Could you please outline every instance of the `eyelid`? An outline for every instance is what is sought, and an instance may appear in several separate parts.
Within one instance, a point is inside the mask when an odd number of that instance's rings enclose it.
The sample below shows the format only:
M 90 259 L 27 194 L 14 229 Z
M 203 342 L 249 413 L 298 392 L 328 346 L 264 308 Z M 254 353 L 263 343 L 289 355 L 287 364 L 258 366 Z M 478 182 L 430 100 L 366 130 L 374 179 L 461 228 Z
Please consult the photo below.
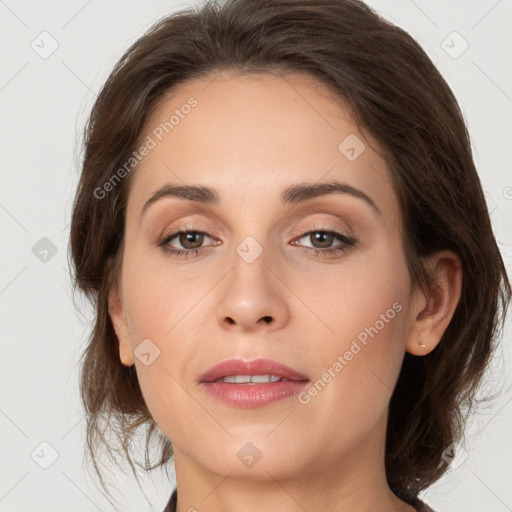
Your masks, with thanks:
M 326 217 L 315 218 L 310 220 L 307 220 L 300 225 L 296 230 L 303 235 L 306 235 L 312 232 L 323 231 L 332 232 L 348 240 L 358 241 L 359 237 L 354 230 L 349 222 L 350 218 L 348 219 L 343 216 L 331 213 Z
M 213 232 L 216 233 L 215 229 L 210 223 L 204 224 L 199 224 L 192 221 L 185 221 L 185 224 L 180 224 L 175 227 L 169 228 L 164 228 L 162 236 L 166 236 L 165 233 L 172 233 L 178 231 L 182 232 L 185 231 L 191 231 L 204 233 L 209 234 Z
M 352 229 L 344 229 L 336 226 L 328 225 L 328 223 L 323 224 L 319 226 L 315 221 L 312 225 L 302 226 L 297 229 L 300 234 L 308 234 L 315 231 L 331 231 L 339 233 L 344 235 L 348 237 L 353 237 Z

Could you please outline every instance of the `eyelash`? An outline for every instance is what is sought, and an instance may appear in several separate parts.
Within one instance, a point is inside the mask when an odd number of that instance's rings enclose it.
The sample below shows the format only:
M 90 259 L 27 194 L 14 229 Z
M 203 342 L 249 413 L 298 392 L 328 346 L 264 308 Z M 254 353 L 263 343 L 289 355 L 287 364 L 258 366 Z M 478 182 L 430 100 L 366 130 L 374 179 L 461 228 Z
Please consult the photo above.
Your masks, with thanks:
M 310 247 L 305 247 L 305 249 L 314 251 L 318 258 L 320 253 L 330 255 L 338 252 L 342 252 L 351 247 L 355 246 L 359 240 L 334 229 L 326 229 L 314 227 L 315 228 L 299 228 L 300 236 L 297 240 L 301 239 L 308 235 L 316 233 L 323 233 L 329 235 L 334 235 L 335 238 L 343 244 L 341 245 L 325 249 L 318 249 Z M 193 257 L 204 248 L 192 249 L 172 249 L 167 246 L 173 238 L 181 234 L 201 234 L 209 236 L 207 232 L 201 231 L 190 226 L 183 226 L 171 232 L 164 234 L 158 244 L 164 252 L 176 257 L 185 258 Z M 324 258 L 329 256 L 320 256 Z

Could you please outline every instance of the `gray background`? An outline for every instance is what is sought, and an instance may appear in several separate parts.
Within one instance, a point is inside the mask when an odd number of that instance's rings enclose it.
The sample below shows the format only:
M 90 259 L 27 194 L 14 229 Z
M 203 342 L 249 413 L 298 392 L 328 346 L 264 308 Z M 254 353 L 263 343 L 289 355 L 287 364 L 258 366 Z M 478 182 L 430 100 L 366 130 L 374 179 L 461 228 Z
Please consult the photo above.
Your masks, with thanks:
M 91 309 L 79 299 L 80 311 L 73 308 L 66 250 L 72 200 L 78 177 L 79 134 L 98 90 L 125 49 L 157 18 L 195 2 L 98 0 L 44 1 L 0 0 L 0 41 L 2 49 L 0 70 L 1 152 L 0 224 L 2 237 L 0 274 L 1 376 L 0 401 L 0 511 L 112 510 L 82 465 L 84 423 L 78 392 L 78 360 L 90 325 Z M 367 2 L 390 20 L 406 29 L 426 50 L 452 87 L 465 115 L 473 142 L 474 154 L 492 214 L 493 224 L 509 270 L 512 266 L 512 178 L 509 156 L 512 117 L 511 42 L 512 0 L 372 0 Z M 502 346 L 496 355 L 483 395 L 504 388 L 501 397 L 470 422 L 465 441 L 447 475 L 424 494 L 424 499 L 441 512 L 512 512 L 512 489 L 510 477 L 512 415 L 510 325 L 508 321 Z M 150 510 L 133 478 L 112 470 L 111 478 L 118 478 L 121 510 Z M 143 489 L 160 511 L 175 483 L 156 472 L 143 478 Z M 53 44 L 59 47 L 48 56 Z

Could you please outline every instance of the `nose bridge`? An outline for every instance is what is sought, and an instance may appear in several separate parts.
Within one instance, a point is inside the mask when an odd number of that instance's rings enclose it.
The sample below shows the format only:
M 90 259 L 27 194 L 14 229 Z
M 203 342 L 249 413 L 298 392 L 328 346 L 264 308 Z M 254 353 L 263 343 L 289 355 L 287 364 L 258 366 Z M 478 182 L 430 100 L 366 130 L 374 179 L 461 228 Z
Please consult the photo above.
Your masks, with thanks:
M 273 252 L 268 246 L 269 240 L 265 234 L 255 234 L 257 235 L 246 235 L 234 248 L 231 271 L 227 277 L 217 308 L 217 319 L 223 326 L 237 326 L 245 330 L 251 330 L 262 324 L 271 324 L 275 326 L 281 326 L 288 318 L 288 307 L 283 293 L 284 289 L 279 279 L 277 279 L 270 260 L 274 257 Z M 263 233 L 263 229 L 258 232 Z
M 235 223 L 232 227 L 232 233 L 233 241 L 232 245 L 234 252 L 232 261 L 234 269 L 244 272 L 245 266 L 250 273 L 255 272 L 254 263 L 258 273 L 269 269 L 265 269 L 265 264 L 269 265 L 269 260 L 273 251 L 270 245 L 272 236 L 271 229 L 271 215 L 266 211 L 264 203 L 261 198 L 263 192 L 254 194 L 254 190 L 250 196 L 244 198 L 243 204 L 238 203 L 237 214 L 235 219 Z M 269 202 L 267 199 L 267 207 Z
M 230 280 L 230 285 L 232 288 L 241 287 L 242 293 L 247 294 L 247 298 L 253 295 L 253 300 L 259 294 L 269 294 L 273 292 L 269 288 L 274 288 L 271 283 L 269 259 L 271 258 L 271 250 L 269 249 L 267 239 L 260 235 L 247 235 L 235 246 L 232 261 L 232 270 Z

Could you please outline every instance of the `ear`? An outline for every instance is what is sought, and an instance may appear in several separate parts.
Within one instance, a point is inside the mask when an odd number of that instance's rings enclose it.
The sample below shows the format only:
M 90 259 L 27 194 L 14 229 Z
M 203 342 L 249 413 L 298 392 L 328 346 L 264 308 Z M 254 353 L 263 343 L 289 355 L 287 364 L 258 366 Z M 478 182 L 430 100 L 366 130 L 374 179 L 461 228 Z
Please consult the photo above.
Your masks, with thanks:
M 457 255 L 451 251 L 440 251 L 428 257 L 424 263 L 431 276 L 433 281 L 429 287 L 429 292 L 427 297 L 417 289 L 414 295 L 411 308 L 410 327 L 406 342 L 406 351 L 414 355 L 425 355 L 434 350 L 440 341 L 453 316 L 461 295 L 462 279 L 462 265 Z
M 134 356 L 130 338 L 130 331 L 126 319 L 123 302 L 117 287 L 114 287 L 110 292 L 108 298 L 108 307 L 109 315 L 119 342 L 119 353 L 122 364 L 126 366 L 130 366 L 134 364 Z

